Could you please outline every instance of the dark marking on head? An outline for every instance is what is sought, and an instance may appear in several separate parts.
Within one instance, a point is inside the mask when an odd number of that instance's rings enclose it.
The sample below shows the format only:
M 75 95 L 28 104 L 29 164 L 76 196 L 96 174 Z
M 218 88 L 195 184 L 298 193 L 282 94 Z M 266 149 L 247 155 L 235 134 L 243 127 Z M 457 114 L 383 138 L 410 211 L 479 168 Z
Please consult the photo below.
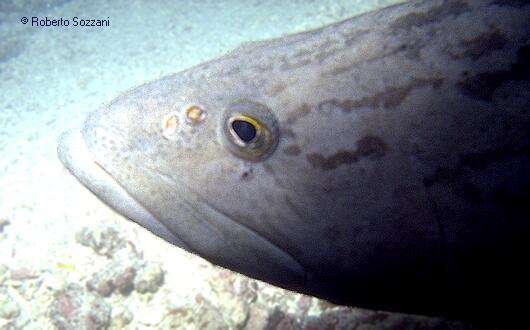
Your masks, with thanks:
M 348 150 L 339 150 L 338 152 L 327 158 L 320 154 L 316 153 L 312 153 L 307 155 L 307 159 L 313 168 L 320 168 L 324 170 L 331 170 L 336 168 L 344 164 L 350 164 L 358 161 L 358 156 L 354 151 Z
M 392 55 L 402 53 L 406 57 L 410 59 L 415 60 L 419 59 L 421 50 L 425 45 L 424 46 L 424 41 L 419 40 L 415 42 L 403 44 L 396 48 L 396 50 L 389 55 Z
M 332 170 L 342 165 L 354 163 L 364 157 L 371 159 L 375 159 L 383 157 L 386 154 L 388 147 L 384 141 L 380 137 L 367 135 L 359 140 L 357 143 L 357 149 L 354 151 L 341 149 L 331 156 L 327 157 L 317 153 L 311 153 L 306 156 L 309 163 L 315 168 L 319 168 L 325 170 Z
M 416 60 L 420 57 L 421 50 L 425 47 L 427 42 L 421 39 L 417 39 L 412 43 L 406 43 L 388 47 L 385 45 L 378 54 L 369 58 L 347 62 L 339 61 L 336 63 L 330 64 L 331 68 L 330 70 L 321 72 L 321 76 L 329 76 L 333 77 L 337 75 L 344 74 L 354 75 L 353 71 L 358 70 L 356 66 L 371 64 L 387 58 L 392 58 L 396 56 L 403 56 L 409 59 Z
M 439 88 L 443 82 L 443 79 L 416 79 L 404 86 L 398 87 L 392 87 L 378 93 L 356 100 L 346 99 L 341 101 L 336 99 L 326 100 L 318 105 L 318 109 L 321 111 L 331 111 L 337 109 L 339 109 L 346 113 L 350 113 L 353 109 L 362 107 L 375 108 L 382 107 L 386 109 L 389 109 L 397 107 L 403 102 L 413 89 L 431 85 L 434 88 Z
M 359 37 L 365 35 L 371 31 L 370 29 L 364 29 L 360 28 L 362 29 L 357 29 L 354 31 L 349 31 L 348 33 L 344 33 L 342 36 L 344 40 L 344 44 L 347 48 L 355 44 L 359 41 Z
M 342 46 L 337 46 L 333 47 L 325 48 L 327 47 L 321 47 L 319 48 L 317 54 L 316 52 L 315 58 L 318 62 L 320 64 L 325 60 L 336 53 L 342 49 Z
M 283 151 L 286 155 L 291 156 L 298 156 L 301 152 L 300 148 L 298 145 L 294 144 L 295 145 L 290 145 L 283 148 Z
M 281 130 L 281 136 L 287 138 L 295 138 L 296 136 L 296 135 L 292 129 L 286 127 L 282 127 Z
M 301 48 L 297 50 L 292 56 L 296 58 L 299 57 L 307 57 L 311 55 L 313 51 L 313 50 L 305 48 Z
M 349 74 L 353 67 L 358 64 L 358 62 L 355 62 L 346 64 L 341 63 L 337 63 L 329 72 L 329 73 L 325 72 L 321 72 L 321 76 L 334 76 L 339 75 L 345 73 Z
M 393 88 L 389 88 L 386 92 L 381 98 L 380 101 L 383 107 L 387 109 L 390 108 L 394 108 L 400 105 L 403 100 L 408 96 L 413 86 L 405 86 L 403 87 Z
M 316 62 L 321 63 L 325 60 L 343 49 L 343 40 L 341 39 L 327 37 L 326 39 L 320 40 L 316 43 L 311 44 L 310 48 L 306 48 L 309 46 L 304 46 L 293 51 L 291 55 L 284 55 L 279 58 L 280 68 L 282 70 L 292 70 L 303 66 L 310 65 Z M 283 46 L 287 48 L 287 45 Z
M 346 99 L 342 101 L 341 101 L 337 99 L 331 99 L 323 102 L 318 105 L 318 110 L 320 111 L 329 112 L 338 109 L 342 110 L 345 114 L 350 112 L 355 108 L 359 107 L 359 103 L 350 99 Z
M 249 181 L 253 179 L 254 177 L 253 168 L 251 167 L 249 168 L 244 170 L 241 175 L 241 179 L 245 181 Z
M 506 36 L 497 29 L 486 32 L 481 34 L 477 36 L 472 39 L 461 41 L 461 47 L 466 50 L 462 53 L 462 57 L 469 57 L 473 60 L 476 60 L 482 56 L 486 56 L 490 54 L 494 51 L 503 48 L 507 44 L 508 40 Z
M 350 47 L 357 42 L 360 36 L 371 31 L 368 29 L 357 29 L 353 31 L 343 32 L 338 38 L 335 34 L 333 37 L 326 37 L 313 43 L 309 47 L 303 44 L 302 48 L 294 48 L 299 46 L 292 45 L 295 50 L 289 55 L 283 55 L 277 58 L 276 62 L 279 63 L 279 69 L 286 71 L 309 65 L 316 63 L 320 64 L 329 58 L 339 53 L 345 49 Z M 289 44 L 285 44 L 283 47 L 288 48 Z M 317 31 L 316 33 L 322 33 Z
M 309 58 L 288 58 L 287 56 L 283 56 L 279 59 L 281 63 L 279 67 L 282 70 L 286 71 L 294 69 L 305 66 L 311 63 L 313 59 Z
M 469 97 L 486 101 L 491 101 L 494 93 L 497 88 L 505 82 L 509 81 L 526 80 L 530 80 L 530 45 L 525 45 L 518 50 L 517 55 L 517 62 L 511 66 L 510 70 L 501 70 L 481 73 L 467 78 L 457 83 L 457 85 L 463 94 Z M 463 75 L 467 75 L 465 71 Z
M 409 29 L 413 27 L 418 27 L 442 21 L 449 16 L 458 16 L 470 10 L 470 9 L 467 3 L 462 1 L 445 1 L 442 5 L 432 8 L 424 13 L 414 12 L 398 18 L 389 26 L 394 29 Z
M 311 108 L 308 104 L 304 103 L 299 107 L 294 110 L 294 111 L 287 113 L 286 123 L 290 125 L 294 123 L 299 119 L 306 116 L 307 115 L 311 112 Z
M 385 143 L 380 137 L 368 135 L 364 137 L 357 142 L 357 154 L 361 157 L 367 157 L 371 159 L 375 159 L 383 157 L 386 153 L 389 147 Z

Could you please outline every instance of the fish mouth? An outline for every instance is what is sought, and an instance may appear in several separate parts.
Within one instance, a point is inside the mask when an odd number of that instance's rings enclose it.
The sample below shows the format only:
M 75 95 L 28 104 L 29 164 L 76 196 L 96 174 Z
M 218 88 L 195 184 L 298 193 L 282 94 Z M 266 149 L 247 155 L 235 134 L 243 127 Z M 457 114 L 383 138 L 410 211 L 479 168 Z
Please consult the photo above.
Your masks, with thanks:
M 297 283 L 303 283 L 307 276 L 303 266 L 294 258 L 265 238 L 231 218 L 229 214 L 211 206 L 191 190 L 182 196 L 181 207 L 189 209 L 190 213 L 198 215 L 194 219 L 195 231 L 189 228 L 185 217 L 176 220 L 171 231 L 160 219 L 126 190 L 97 160 L 86 144 L 82 131 L 74 129 L 61 134 L 58 143 L 58 157 L 67 169 L 84 185 L 101 200 L 120 214 L 133 221 L 170 243 L 196 254 L 218 265 L 283 286 L 284 282 L 290 282 L 289 288 L 297 288 Z M 226 233 L 240 232 L 239 243 L 226 238 Z M 175 183 L 161 173 L 157 173 L 158 178 L 166 180 L 173 187 Z M 181 182 L 180 189 L 187 189 Z M 159 214 L 161 220 L 165 217 Z M 213 222 L 208 220 L 215 218 Z
M 59 138 L 57 152 L 59 158 L 64 165 L 79 181 L 99 198 L 119 213 L 132 220 L 167 241 L 182 248 L 190 250 L 186 243 L 167 229 L 163 224 L 138 202 L 99 164 L 93 158 L 91 153 L 87 147 L 81 131 L 77 129 L 73 129 L 62 134 Z

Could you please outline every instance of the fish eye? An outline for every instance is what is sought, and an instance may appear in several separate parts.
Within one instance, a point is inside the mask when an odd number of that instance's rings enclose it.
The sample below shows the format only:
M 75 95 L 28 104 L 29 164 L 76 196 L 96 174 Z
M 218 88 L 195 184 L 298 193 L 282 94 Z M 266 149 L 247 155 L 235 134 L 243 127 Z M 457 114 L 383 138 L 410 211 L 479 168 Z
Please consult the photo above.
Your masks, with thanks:
M 274 151 L 279 139 L 279 131 L 277 122 L 270 110 L 264 105 L 246 100 L 240 100 L 233 103 L 227 108 L 222 120 L 224 141 L 229 150 L 238 157 L 247 160 L 255 161 L 262 160 L 269 156 Z

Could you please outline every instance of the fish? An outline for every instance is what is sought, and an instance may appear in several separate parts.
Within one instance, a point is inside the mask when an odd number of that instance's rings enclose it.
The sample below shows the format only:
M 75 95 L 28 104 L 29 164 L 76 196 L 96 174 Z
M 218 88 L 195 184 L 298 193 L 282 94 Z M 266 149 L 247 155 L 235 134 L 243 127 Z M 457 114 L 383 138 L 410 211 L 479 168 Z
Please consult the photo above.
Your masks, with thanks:
M 326 299 L 338 304 L 392 311 L 465 319 L 512 315 L 521 306 L 513 296 L 525 298 L 529 275 L 524 264 L 528 261 L 530 225 L 530 28 L 530 5 L 524 1 L 478 0 L 436 0 L 407 2 L 357 16 L 318 29 L 269 40 L 247 43 L 216 59 L 134 88 L 89 114 L 83 125 L 66 131 L 58 140 L 58 158 L 79 181 L 113 209 L 165 240 L 221 266 L 286 289 Z

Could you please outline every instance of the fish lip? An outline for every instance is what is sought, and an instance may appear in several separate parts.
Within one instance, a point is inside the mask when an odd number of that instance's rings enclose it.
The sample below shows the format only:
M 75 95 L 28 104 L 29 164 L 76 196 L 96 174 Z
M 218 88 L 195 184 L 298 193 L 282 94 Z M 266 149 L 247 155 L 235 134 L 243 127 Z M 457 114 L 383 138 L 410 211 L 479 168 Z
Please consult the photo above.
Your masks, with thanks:
M 119 184 L 109 172 L 94 159 L 92 154 L 86 145 L 81 130 L 77 129 L 72 129 L 62 134 L 58 140 L 57 154 L 63 164 L 80 182 L 105 203 L 109 205 L 119 213 L 139 224 L 143 227 L 155 233 L 167 241 L 182 248 L 189 250 L 189 246 L 182 240 L 170 231 L 159 221 L 142 205 L 136 200 Z
M 260 262 L 258 266 L 262 273 L 255 271 L 255 263 L 241 264 L 239 258 L 234 260 L 233 255 L 238 255 L 237 246 L 230 244 L 226 246 L 235 249 L 233 254 L 226 258 L 219 258 L 219 251 L 206 248 L 196 244 L 202 240 L 186 242 L 186 236 L 174 230 L 171 231 L 140 202 L 131 195 L 102 165 L 97 162 L 96 157 L 87 145 L 82 130 L 71 130 L 60 136 L 58 147 L 58 157 L 69 171 L 86 187 L 105 203 L 119 213 L 146 228 L 154 234 L 175 245 L 204 258 L 218 265 L 229 268 L 256 278 L 268 281 L 287 288 L 296 288 L 296 283 L 305 281 L 308 275 L 304 267 L 298 260 L 258 233 L 225 215 L 222 217 L 225 230 L 231 226 L 236 225 L 251 235 L 245 242 L 251 246 L 257 241 L 264 243 L 261 247 L 266 246 L 264 253 L 259 256 Z M 214 233 L 219 232 L 219 228 L 206 222 L 203 233 Z M 218 209 L 208 208 L 202 213 L 206 215 L 215 213 L 218 217 Z M 242 257 L 249 257 L 244 252 Z M 273 271 L 278 268 L 281 271 Z

